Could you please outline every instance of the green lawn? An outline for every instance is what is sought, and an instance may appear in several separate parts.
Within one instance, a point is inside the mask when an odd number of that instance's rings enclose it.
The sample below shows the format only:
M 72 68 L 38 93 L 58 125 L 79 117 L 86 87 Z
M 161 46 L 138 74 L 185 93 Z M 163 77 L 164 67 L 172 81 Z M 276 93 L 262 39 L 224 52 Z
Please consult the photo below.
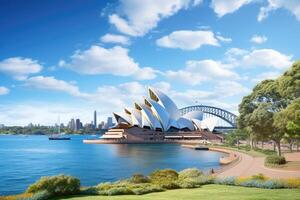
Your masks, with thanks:
M 143 195 L 138 196 L 134 195 L 110 196 L 90 196 L 80 197 L 64 198 L 62 199 L 75 200 L 208 200 L 212 199 L 213 200 L 280 200 L 284 199 L 291 200 L 300 200 L 300 189 L 266 189 L 250 188 L 234 186 L 212 185 L 207 185 L 196 189 L 183 189 L 171 190 L 164 192 L 154 193 Z

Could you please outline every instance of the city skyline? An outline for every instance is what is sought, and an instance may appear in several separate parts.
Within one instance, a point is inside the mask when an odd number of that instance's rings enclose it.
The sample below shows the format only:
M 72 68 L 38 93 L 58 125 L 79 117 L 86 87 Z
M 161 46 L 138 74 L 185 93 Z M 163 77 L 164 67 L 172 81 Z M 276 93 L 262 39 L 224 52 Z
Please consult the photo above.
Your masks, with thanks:
M 1 1 L 0 14 L 1 35 L 0 40 L 0 124 L 11 125 L 26 125 L 30 123 L 51 125 L 56 122 L 57 116 L 61 116 L 62 122 L 66 124 L 70 118 L 79 118 L 87 123 L 93 120 L 92 114 L 95 109 L 100 113 L 97 117 L 97 121 L 104 121 L 115 111 L 121 111 L 123 107 L 132 107 L 131 102 L 140 101 L 148 86 L 162 90 L 178 103 L 179 108 L 195 104 L 203 104 L 223 108 L 237 114 L 238 105 L 241 101 L 242 97 L 249 93 L 260 80 L 279 77 L 300 55 L 299 51 L 300 19 L 300 2 L 295 0 L 288 1 L 276 0 L 238 0 L 234 1 L 212 0 L 147 1 L 129 0 L 100 1 L 94 0 L 87 2 L 75 0 L 71 4 L 67 1 L 54 1 L 46 0 L 42 2 L 36 1 L 17 2 L 9 1 Z

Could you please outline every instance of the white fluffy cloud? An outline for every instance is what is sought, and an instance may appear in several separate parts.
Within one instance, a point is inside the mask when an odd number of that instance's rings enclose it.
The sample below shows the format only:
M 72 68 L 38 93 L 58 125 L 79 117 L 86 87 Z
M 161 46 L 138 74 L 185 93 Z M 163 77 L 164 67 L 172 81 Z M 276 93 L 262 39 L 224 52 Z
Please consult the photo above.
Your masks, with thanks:
M 124 45 L 128 45 L 130 42 L 128 37 L 121 35 L 110 34 L 106 34 L 100 38 L 101 41 L 105 43 L 119 43 Z
M 218 61 L 210 60 L 192 60 L 186 62 L 186 67 L 182 70 L 174 71 L 170 70 L 165 73 L 165 76 L 170 79 L 173 80 L 181 81 L 191 85 L 196 85 L 202 82 L 202 81 L 213 80 L 218 80 L 235 79 L 239 78 L 239 75 L 233 71 L 228 68 L 231 67 Z
M 259 50 L 254 50 L 248 54 L 244 55 L 240 63 L 241 66 L 250 67 L 268 67 L 280 69 L 286 68 L 291 66 L 292 62 L 292 56 L 289 56 L 272 49 L 257 49 Z
M 100 46 L 95 45 L 84 51 L 77 51 L 73 56 L 72 54 L 70 63 L 60 62 L 62 67 L 64 66 L 75 71 L 79 73 L 92 75 L 103 74 L 110 74 L 120 76 L 132 76 L 137 79 L 152 79 L 156 77 L 156 71 L 150 67 L 142 68 L 138 66 L 140 65 L 131 58 L 128 54 L 128 49 L 118 46 L 111 48 L 107 49 Z
M 25 85 L 31 87 L 44 90 L 49 90 L 62 92 L 73 95 L 73 96 L 82 97 L 87 97 L 90 95 L 80 92 L 78 86 L 71 82 L 67 82 L 63 80 L 59 80 L 53 77 L 37 76 L 33 76 L 35 77 L 28 78 L 25 83 Z
M 5 95 L 9 93 L 10 91 L 7 87 L 1 86 L 0 87 L 0 96 L 3 95 Z
M 251 39 L 249 40 L 252 42 L 257 44 L 261 44 L 267 41 L 267 37 L 265 36 L 253 35 Z
M 109 16 L 109 22 L 117 28 L 121 32 L 128 35 L 135 36 L 142 36 L 149 32 L 149 31 L 157 26 L 158 22 L 165 18 L 169 17 L 173 15 L 182 9 L 187 9 L 188 7 L 192 7 L 201 4 L 202 0 L 166 0 L 162 1 L 152 0 L 121 0 L 121 4 L 119 8 L 119 12 L 117 14 L 113 14 Z
M 266 67 L 278 69 L 284 69 L 288 67 L 293 63 L 292 56 L 290 55 L 286 55 L 280 52 L 273 49 L 257 49 L 250 51 L 242 49 L 236 48 L 230 48 L 225 54 L 225 60 L 235 67 Z
M 170 34 L 166 36 L 164 36 L 156 41 L 156 43 L 158 46 L 170 48 L 179 48 L 185 50 L 194 50 L 199 48 L 203 45 L 206 45 L 219 46 L 218 40 L 215 36 L 213 32 L 209 31 L 195 31 L 185 30 L 181 30 L 179 31 L 175 31 Z
M 34 74 L 39 72 L 41 71 L 43 67 L 38 63 L 38 61 L 30 59 L 31 58 L 13 57 L 12 58 L 8 58 L 4 60 L 0 61 L 0 72 L 7 74 L 13 77 L 14 79 L 19 80 L 25 80 L 30 74 Z
M 250 3 L 253 0 L 212 0 L 211 3 L 211 7 L 218 16 L 219 17 L 221 17 L 227 14 L 232 13 L 239 9 L 241 7 L 245 5 Z
M 298 0 L 268 0 L 268 6 L 264 7 L 261 7 L 260 10 L 258 17 L 258 21 L 261 21 L 268 17 L 269 13 L 270 12 L 277 9 L 283 8 L 289 11 L 300 21 L 300 1 Z

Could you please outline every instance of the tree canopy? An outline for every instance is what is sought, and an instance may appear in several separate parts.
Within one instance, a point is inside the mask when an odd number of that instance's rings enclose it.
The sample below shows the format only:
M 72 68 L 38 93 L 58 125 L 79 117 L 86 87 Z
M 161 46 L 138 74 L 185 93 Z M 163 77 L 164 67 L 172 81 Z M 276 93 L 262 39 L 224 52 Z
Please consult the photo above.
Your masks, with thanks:
M 265 80 L 257 84 L 249 95 L 244 97 L 239 107 L 238 128 L 250 130 L 251 137 L 263 140 L 266 139 L 271 139 L 276 143 L 279 155 L 280 153 L 280 142 L 283 137 L 291 138 L 292 137 L 298 141 L 300 121 L 299 119 L 300 115 L 300 61 L 294 63 L 291 68 L 278 78 L 274 80 Z

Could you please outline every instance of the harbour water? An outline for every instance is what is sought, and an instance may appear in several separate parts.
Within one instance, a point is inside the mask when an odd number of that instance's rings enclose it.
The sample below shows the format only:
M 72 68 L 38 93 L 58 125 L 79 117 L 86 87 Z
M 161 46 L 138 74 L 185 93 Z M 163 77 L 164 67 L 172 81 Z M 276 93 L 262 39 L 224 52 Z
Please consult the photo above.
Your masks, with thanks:
M 123 178 L 127 178 L 136 173 L 142 173 L 147 174 L 156 169 L 171 168 L 176 170 L 180 170 L 191 167 L 196 167 L 203 170 L 216 169 L 220 168 L 219 159 L 223 153 L 207 151 L 196 151 L 192 149 L 184 148 L 176 144 L 149 144 L 145 145 L 141 144 L 119 145 L 105 144 L 99 145 L 85 144 L 81 143 L 83 139 L 91 138 L 94 136 L 71 136 L 71 141 L 49 141 L 47 136 L 24 136 L 4 135 L 0 137 L 0 195 L 16 194 L 22 192 L 31 184 L 43 176 L 62 174 L 72 175 L 80 178 L 82 185 L 88 186 L 107 181 L 114 181 Z

